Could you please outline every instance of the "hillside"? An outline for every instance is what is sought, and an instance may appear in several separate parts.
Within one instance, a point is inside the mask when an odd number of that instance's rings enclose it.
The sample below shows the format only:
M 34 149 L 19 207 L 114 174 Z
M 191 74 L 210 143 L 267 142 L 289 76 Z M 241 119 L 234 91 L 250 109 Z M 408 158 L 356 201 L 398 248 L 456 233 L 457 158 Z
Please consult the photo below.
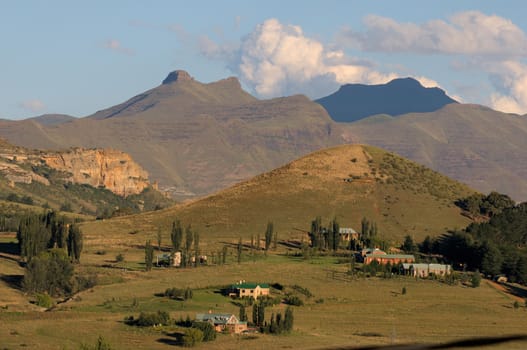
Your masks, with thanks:
M 527 118 L 501 113 L 481 106 L 451 103 L 434 112 L 405 114 L 396 116 L 385 114 L 371 116 L 352 123 L 338 123 L 332 120 L 322 106 L 300 95 L 266 100 L 258 100 L 245 92 L 234 77 L 206 84 L 195 80 L 186 72 L 175 70 L 160 85 L 119 104 L 86 117 L 52 125 L 46 125 L 35 120 L 13 121 L 0 120 L 0 134 L 15 144 L 30 148 L 49 149 L 65 149 L 70 147 L 109 148 L 125 151 L 149 173 L 151 180 L 159 183 L 160 189 L 168 191 L 177 199 L 188 199 L 207 195 L 280 166 L 311 152 L 335 145 L 350 143 L 368 144 L 392 151 L 464 183 L 481 192 L 496 191 L 507 194 L 519 201 L 527 201 L 527 146 Z M 419 83 L 404 79 L 391 82 L 391 87 L 405 84 L 414 85 Z M 381 107 L 387 103 L 385 98 L 379 98 L 374 104 Z M 414 98 L 418 95 L 408 94 L 406 98 Z M 429 91 L 419 86 L 420 91 Z
M 259 101 L 244 91 L 234 77 L 207 84 L 198 82 L 185 72 L 177 71 L 170 74 L 161 85 L 120 104 L 98 112 L 91 116 L 47 127 L 32 120 L 17 122 L 0 121 L 0 134 L 16 144 L 33 148 L 98 147 L 119 149 L 131 155 L 143 168 L 147 169 L 152 179 L 158 181 L 161 189 L 170 191 L 178 198 L 207 194 L 276 167 L 310 152 L 342 142 L 342 138 L 332 128 L 333 123 L 322 107 L 303 96 L 295 96 Z
M 408 114 L 394 118 L 367 118 L 356 123 L 342 124 L 346 129 L 343 136 L 350 141 L 371 144 L 395 152 L 438 171 L 459 181 L 469 184 L 480 191 L 486 193 L 494 190 L 509 194 L 514 200 L 523 201 L 527 200 L 527 118 L 498 112 L 479 105 L 451 104 L 433 113 Z
M 303 236 L 301 230 L 309 230 L 311 221 L 318 215 L 322 216 L 324 226 L 336 216 L 342 227 L 353 227 L 360 230 L 360 221 L 364 216 L 378 224 L 380 236 L 392 242 L 400 242 L 405 235 L 409 234 L 419 241 L 427 235 L 439 235 L 449 228 L 464 227 L 469 223 L 468 219 L 460 215 L 460 210 L 452 203 L 457 199 L 473 193 L 471 189 L 446 177 L 398 156 L 373 147 L 358 145 L 345 145 L 316 152 L 275 170 L 258 176 L 216 194 L 188 204 L 150 213 L 100 222 L 86 223 L 84 229 L 89 240 L 111 242 L 118 244 L 138 244 L 154 237 L 159 226 L 167 234 L 174 219 L 179 218 L 184 225 L 191 224 L 200 234 L 202 244 L 209 246 L 227 242 L 236 242 L 240 236 L 247 241 L 252 236 L 263 236 L 268 219 L 272 221 L 280 239 L 293 238 L 300 240 Z M 131 231 L 140 233 L 130 236 Z
M 145 207 L 150 207 L 152 200 L 164 205 L 170 203 L 150 185 L 147 173 L 126 153 L 109 149 L 70 149 L 66 151 L 53 151 L 31 150 L 14 146 L 0 139 L 0 199 L 12 202 L 21 203 L 94 215 L 104 210 L 113 211 L 117 208 L 123 209 L 127 208 L 132 212 L 136 212 Z
M 420 112 L 432 112 L 437 110 L 448 104 L 458 103 L 451 98 L 442 90 L 438 88 L 425 88 L 419 82 L 412 78 L 406 78 L 404 79 L 395 79 L 385 84 L 374 85 L 354 84 L 348 84 L 341 86 L 339 90 L 332 94 L 317 100 L 328 112 L 332 119 L 339 122 L 353 122 L 373 115 L 384 114 L 395 116 L 411 113 Z

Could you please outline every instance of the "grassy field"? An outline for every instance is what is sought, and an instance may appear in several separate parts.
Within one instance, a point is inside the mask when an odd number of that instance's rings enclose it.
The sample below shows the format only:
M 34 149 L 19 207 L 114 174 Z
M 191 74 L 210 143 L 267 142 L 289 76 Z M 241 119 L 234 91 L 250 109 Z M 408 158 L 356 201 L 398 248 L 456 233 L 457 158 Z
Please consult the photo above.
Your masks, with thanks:
M 527 325 L 527 308 L 514 309 L 512 297 L 491 287 L 486 283 L 475 289 L 462 286 L 450 286 L 437 281 L 419 280 L 403 277 L 388 279 L 377 278 L 346 280 L 340 278 L 347 268 L 345 264 L 338 264 L 338 258 L 324 257 L 307 260 L 281 254 L 271 254 L 253 261 L 249 260 L 239 264 L 229 261 L 228 265 L 183 269 L 158 268 L 148 272 L 101 267 L 107 258 L 99 255 L 86 259 L 80 269 L 91 269 L 100 275 L 102 284 L 76 295 L 73 299 L 47 312 L 37 311 L 35 306 L 28 304 L 28 297 L 6 284 L 0 284 L 0 338 L 4 349 L 32 348 L 45 349 L 77 349 L 81 343 L 94 343 L 100 334 L 116 349 L 168 349 L 175 343 L 174 328 L 157 329 L 151 328 L 142 329 L 125 325 L 122 321 L 125 316 L 160 310 L 168 311 L 173 318 L 195 317 L 195 313 L 210 311 L 238 313 L 238 308 L 229 299 L 217 293 L 219 286 L 243 280 L 279 283 L 290 287 L 296 284 L 309 289 L 314 296 L 305 300 L 304 306 L 294 308 L 295 321 L 293 333 L 285 336 L 257 335 L 253 338 L 222 334 L 212 343 L 204 343 L 197 348 L 221 349 L 318 348 L 340 345 L 399 344 L 413 342 L 437 343 L 461 338 L 522 333 Z M 194 289 L 194 299 L 183 302 L 171 300 L 155 295 L 170 287 Z M 1 275 L 21 273 L 20 268 L 11 266 L 8 260 L 0 259 Z M 284 311 L 284 304 L 266 309 L 266 319 L 273 312 Z M 510 343 L 501 349 L 522 349 L 526 345 Z M 133 266 L 141 267 L 140 261 L 130 262 Z M 12 304 L 28 305 L 25 310 Z M 405 295 L 401 293 L 403 286 L 408 291 Z M 137 252 L 128 256 L 135 258 L 139 256 Z

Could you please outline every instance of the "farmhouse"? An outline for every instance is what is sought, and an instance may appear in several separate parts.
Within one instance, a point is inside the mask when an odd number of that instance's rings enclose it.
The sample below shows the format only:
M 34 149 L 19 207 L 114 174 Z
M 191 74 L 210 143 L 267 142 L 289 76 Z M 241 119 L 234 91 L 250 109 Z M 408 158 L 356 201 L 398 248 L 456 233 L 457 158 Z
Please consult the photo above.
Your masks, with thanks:
M 339 236 L 341 241 L 350 242 L 348 241 L 354 240 L 358 240 L 359 236 L 359 234 L 352 228 L 339 228 Z
M 253 283 L 241 281 L 232 285 L 230 289 L 229 296 L 233 296 L 241 298 L 244 297 L 251 297 L 255 299 L 261 296 L 266 296 L 270 294 L 270 288 L 268 284 L 264 283 Z
M 213 325 L 217 333 L 226 331 L 230 333 L 235 333 L 237 334 L 247 330 L 247 322 L 243 322 L 239 321 L 237 317 L 233 314 L 220 314 L 208 313 L 204 314 L 196 314 L 196 321 L 203 322 L 207 322 Z
M 399 254 L 389 254 L 383 253 L 385 254 L 375 253 L 369 253 L 364 256 L 364 263 L 369 264 L 376 260 L 380 264 L 384 265 L 389 263 L 393 265 L 400 263 L 411 263 L 415 262 L 415 258 L 413 255 Z
M 416 276 L 420 277 L 425 278 L 431 275 L 444 276 L 452 272 L 452 269 L 450 265 L 438 264 L 430 263 L 432 264 L 420 263 L 403 263 L 403 267 L 406 273 L 412 276 Z

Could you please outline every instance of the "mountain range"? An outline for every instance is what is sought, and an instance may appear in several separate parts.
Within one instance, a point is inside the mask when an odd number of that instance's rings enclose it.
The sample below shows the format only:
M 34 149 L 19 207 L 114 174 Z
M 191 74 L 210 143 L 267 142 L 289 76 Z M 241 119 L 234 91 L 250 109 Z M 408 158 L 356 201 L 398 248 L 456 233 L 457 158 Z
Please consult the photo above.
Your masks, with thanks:
M 170 192 L 177 199 L 207 195 L 258 174 L 278 167 L 311 152 L 331 146 L 347 143 L 361 143 L 381 147 L 430 167 L 450 177 L 461 181 L 482 192 L 493 190 L 508 194 L 516 200 L 527 200 L 527 136 L 527 118 L 498 112 L 482 106 L 456 103 L 440 89 L 426 89 L 410 79 L 397 80 L 384 86 L 370 88 L 351 85 L 352 89 L 368 92 L 368 97 L 361 98 L 375 108 L 363 113 L 364 118 L 353 122 L 336 122 L 321 105 L 301 95 L 264 100 L 260 100 L 245 92 L 236 78 L 229 78 L 207 84 L 196 81 L 185 71 L 176 71 L 169 74 L 160 85 L 119 104 L 79 119 L 64 118 L 62 122 L 54 118 L 52 123 L 39 121 L 40 118 L 21 121 L 0 120 L 0 134 L 14 144 L 32 148 L 61 149 L 72 147 L 109 147 L 127 152 L 150 174 L 150 178 L 159 182 L 160 189 Z M 441 104 L 429 103 L 425 112 L 415 113 L 393 109 L 386 103 L 386 109 L 377 109 L 386 102 L 404 98 L 408 108 L 419 104 L 423 96 L 440 96 Z M 340 108 L 354 110 L 354 104 L 344 98 Z M 349 87 L 339 89 L 332 97 L 344 96 Z M 397 92 L 400 86 L 413 87 L 405 92 Z

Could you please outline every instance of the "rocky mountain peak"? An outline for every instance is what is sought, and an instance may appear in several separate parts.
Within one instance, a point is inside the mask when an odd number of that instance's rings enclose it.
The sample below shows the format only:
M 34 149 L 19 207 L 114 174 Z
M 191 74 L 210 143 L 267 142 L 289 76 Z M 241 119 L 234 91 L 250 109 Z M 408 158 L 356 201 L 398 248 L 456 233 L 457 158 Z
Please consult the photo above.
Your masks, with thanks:
M 194 79 L 189 73 L 183 70 L 177 70 L 170 73 L 169 74 L 162 82 L 162 84 L 170 84 L 176 82 L 189 81 L 193 81 Z

